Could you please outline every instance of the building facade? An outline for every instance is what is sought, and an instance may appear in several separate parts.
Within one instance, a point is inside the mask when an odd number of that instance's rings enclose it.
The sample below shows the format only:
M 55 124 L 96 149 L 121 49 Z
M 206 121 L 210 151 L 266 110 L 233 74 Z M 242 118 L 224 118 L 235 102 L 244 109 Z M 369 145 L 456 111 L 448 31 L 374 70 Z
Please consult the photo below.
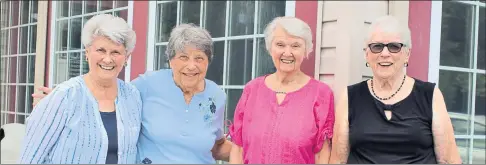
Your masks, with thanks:
M 486 101 L 485 20 L 485 1 L 357 1 L 353 2 L 349 1 L 8 1 L 2 0 L 0 6 L 1 17 L 0 50 L 0 69 L 1 73 L 0 98 L 1 125 L 8 123 L 23 123 L 32 110 L 32 94 L 38 86 L 54 87 L 61 82 L 89 71 L 80 37 L 82 27 L 87 20 L 96 14 L 109 13 L 125 19 L 137 33 L 137 45 L 127 66 L 118 77 L 129 82 L 144 72 L 168 67 L 168 60 L 164 54 L 171 28 L 181 23 L 193 23 L 205 28 L 211 33 L 214 43 L 214 59 L 210 65 L 207 77 L 217 83 L 228 95 L 226 119 L 232 119 L 234 109 L 245 84 L 253 78 L 276 71 L 264 45 L 263 30 L 266 24 L 277 16 L 295 16 L 307 22 L 313 31 L 314 50 L 304 62 L 302 70 L 307 74 L 330 85 L 337 94 L 348 85 L 367 79 L 372 76 L 370 69 L 365 66 L 364 54 L 362 50 L 367 28 L 375 18 L 385 15 L 393 15 L 409 25 L 412 33 L 413 46 L 407 74 L 419 79 L 436 83 L 443 93 L 454 128 L 457 143 L 464 163 L 485 164 L 486 133 L 485 126 Z

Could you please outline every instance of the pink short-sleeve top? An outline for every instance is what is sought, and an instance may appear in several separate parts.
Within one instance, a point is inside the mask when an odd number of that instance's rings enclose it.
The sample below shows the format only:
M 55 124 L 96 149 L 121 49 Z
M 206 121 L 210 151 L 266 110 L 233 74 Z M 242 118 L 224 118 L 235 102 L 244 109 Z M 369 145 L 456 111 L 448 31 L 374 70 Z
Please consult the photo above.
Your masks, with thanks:
M 334 121 L 334 99 L 332 90 L 325 84 L 316 80 L 311 78 L 307 84 L 300 89 L 296 91 L 288 93 L 282 102 L 278 104 L 275 92 L 269 88 L 265 83 L 265 76 L 261 76 L 249 82 L 245 87 L 236 108 L 233 123 L 229 129 L 230 135 L 233 143 L 243 148 L 243 163 L 248 164 L 315 164 L 315 154 L 319 152 L 323 146 L 324 140 L 332 138 Z

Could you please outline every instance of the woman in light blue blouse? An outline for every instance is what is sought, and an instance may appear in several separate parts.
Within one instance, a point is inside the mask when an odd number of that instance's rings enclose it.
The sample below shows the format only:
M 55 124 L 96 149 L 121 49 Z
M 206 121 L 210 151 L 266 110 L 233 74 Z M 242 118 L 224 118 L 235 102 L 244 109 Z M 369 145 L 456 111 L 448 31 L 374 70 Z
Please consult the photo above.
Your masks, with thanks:
M 49 94 L 36 105 L 31 116 L 27 119 L 26 135 L 19 160 L 19 164 L 116 164 L 137 163 L 137 150 L 136 146 L 141 128 L 141 112 L 142 104 L 139 91 L 134 86 L 116 78 L 134 49 L 136 38 L 135 33 L 122 18 L 104 14 L 95 16 L 87 21 L 82 31 L 82 41 L 85 47 L 86 57 L 90 69 L 87 74 L 72 78 L 60 84 Z

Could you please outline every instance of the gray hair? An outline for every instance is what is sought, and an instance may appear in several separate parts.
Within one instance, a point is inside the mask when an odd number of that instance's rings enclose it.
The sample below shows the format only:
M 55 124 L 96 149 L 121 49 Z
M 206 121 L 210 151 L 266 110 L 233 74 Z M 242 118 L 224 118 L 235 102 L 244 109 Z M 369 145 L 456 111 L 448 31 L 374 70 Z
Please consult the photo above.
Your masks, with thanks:
M 311 52 L 312 52 L 313 45 L 312 40 L 312 33 L 311 29 L 308 24 L 301 20 L 295 17 L 292 17 L 286 16 L 284 17 L 277 17 L 270 22 L 266 27 L 264 33 L 265 40 L 267 51 L 270 51 L 271 45 L 273 38 L 273 33 L 277 26 L 279 26 L 283 28 L 286 32 L 293 36 L 296 36 L 301 38 L 304 39 L 306 48 L 306 56 Z
M 176 55 L 177 52 L 184 52 L 186 46 L 192 46 L 201 51 L 208 57 L 208 61 L 211 62 L 213 57 L 213 43 L 212 38 L 208 31 L 196 25 L 192 24 L 181 24 L 175 27 L 174 27 L 170 34 L 170 36 L 167 47 L 165 52 L 169 60 L 173 59 Z
M 93 40 L 93 37 L 102 36 L 106 37 L 115 42 L 123 45 L 128 53 L 132 52 L 135 46 L 136 42 L 136 34 L 124 19 L 108 14 L 102 14 L 94 16 L 86 22 L 82 30 L 82 34 L 81 38 L 84 48 L 90 46 Z
M 388 15 L 377 18 L 375 21 L 373 21 L 368 31 L 368 35 L 366 37 L 365 44 L 367 45 L 368 42 L 370 42 L 372 36 L 375 30 L 378 29 L 382 30 L 384 32 L 392 33 L 396 33 L 400 35 L 400 38 L 405 45 L 410 49 L 412 48 L 411 32 L 407 25 L 403 25 L 396 17 Z

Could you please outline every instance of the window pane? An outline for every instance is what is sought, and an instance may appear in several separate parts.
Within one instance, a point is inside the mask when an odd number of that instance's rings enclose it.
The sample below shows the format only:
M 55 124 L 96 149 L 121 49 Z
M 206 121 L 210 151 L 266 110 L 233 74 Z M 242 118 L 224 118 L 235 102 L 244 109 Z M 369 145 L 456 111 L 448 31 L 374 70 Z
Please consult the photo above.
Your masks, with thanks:
M 60 1 L 56 2 L 58 3 L 58 18 L 65 17 L 69 16 L 68 15 L 69 7 L 69 1 Z
M 216 41 L 218 42 L 214 42 L 214 47 L 213 58 L 210 64 L 209 65 L 207 73 L 206 78 L 215 82 L 216 84 L 221 85 L 223 84 L 223 79 L 224 59 L 224 41 Z
M 63 53 L 59 54 L 56 54 L 55 65 L 54 64 L 55 70 L 55 83 L 58 84 L 62 82 L 67 80 L 68 74 L 68 67 L 67 58 L 67 54 Z
M 81 74 L 85 74 L 88 73 L 89 69 L 89 65 L 87 61 L 86 60 L 85 53 L 84 50 L 81 54 L 81 59 L 80 59 L 82 64 L 81 69 L 82 67 Z
M 258 41 L 257 46 L 257 53 L 255 58 L 256 62 L 256 76 L 262 76 L 268 74 L 270 74 L 276 72 L 276 69 L 271 57 L 266 49 L 264 38 L 258 38 L 257 41 Z
M 443 94 L 447 109 L 449 112 L 454 129 L 455 135 L 465 135 L 469 133 L 470 127 L 470 115 L 468 107 L 471 103 L 470 96 L 471 96 L 469 87 L 471 83 L 472 76 L 468 73 L 452 71 L 439 70 L 439 87 Z
M 170 37 L 170 33 L 172 29 L 176 25 L 177 21 L 177 3 L 175 0 L 174 2 L 158 4 L 157 8 L 156 29 L 156 42 L 167 42 L 169 37 Z
M 97 1 L 85 1 L 85 14 L 95 12 L 97 11 Z
M 123 18 L 126 22 L 127 20 L 128 10 L 122 10 L 118 11 L 115 11 L 114 14 L 115 16 Z
M 27 88 L 26 103 L 26 113 L 30 113 L 32 112 L 33 104 L 32 105 L 33 101 L 32 95 L 34 91 L 34 86 L 28 86 Z
M 9 103 L 8 107 L 8 111 L 13 112 L 15 112 L 15 102 L 16 98 L 15 100 L 16 92 L 16 86 L 11 85 L 10 87 L 9 85 L 9 91 L 8 95 L 9 99 L 8 100 Z
M 11 26 L 14 26 L 19 25 L 19 17 L 20 9 L 19 11 L 20 4 L 18 4 L 22 1 L 12 1 L 11 4 L 12 2 L 11 6 L 12 4 L 11 8 L 12 7 L 10 11 L 11 11 L 11 14 L 9 19 L 11 19 Z
M 8 42 L 8 38 L 9 30 L 1 30 L 0 43 L 0 56 L 8 55 L 8 49 L 9 45 Z
M 227 91 L 226 89 L 227 97 L 227 104 L 225 114 L 226 112 L 226 119 L 224 120 L 229 120 L 233 121 L 234 115 L 235 110 L 238 102 L 242 94 L 243 90 L 241 89 L 228 89 Z
M 17 89 L 17 99 L 16 97 L 17 103 L 17 112 L 24 113 L 25 111 L 25 104 L 26 98 L 25 100 L 26 94 L 26 87 L 24 86 L 18 86 Z
M 28 65 L 27 69 L 28 75 L 28 82 L 26 83 L 34 83 L 35 71 L 35 57 L 37 56 L 33 55 L 30 55 L 26 58 L 28 58 Z
M 224 37 L 225 33 L 225 29 L 226 9 L 226 1 L 205 1 L 206 5 L 205 16 L 205 23 L 204 27 L 210 32 L 211 36 L 215 38 L 220 37 Z
M 200 9 L 201 1 L 181 1 L 181 23 L 192 23 L 198 25 L 200 25 Z
M 17 79 L 17 57 L 10 57 L 9 66 L 8 71 L 9 69 L 9 83 L 15 83 L 17 82 L 16 77 Z
M 30 1 L 32 5 L 31 6 L 30 22 L 33 23 L 37 22 L 38 10 L 38 2 L 36 1 Z
M 486 39 L 485 32 L 486 31 L 485 26 L 486 22 L 484 21 L 486 20 L 485 15 L 485 9 L 484 7 L 480 7 L 479 10 L 479 23 L 478 34 L 479 32 L 478 39 L 478 44 L 477 63 L 477 67 L 480 69 L 486 69 L 486 53 L 485 48 L 486 50 L 485 41 L 485 37 Z
M 7 91 L 6 90 L 6 86 L 4 85 L 0 85 L 0 111 L 6 111 L 6 100 L 7 96 L 6 95 Z
M 259 4 L 258 15 L 258 32 L 259 34 L 263 34 L 264 29 L 267 24 L 276 17 L 283 16 L 285 16 L 285 5 L 286 1 L 257 1 L 261 4 Z
M 27 53 L 28 37 L 28 26 L 23 26 L 25 27 L 20 27 L 20 31 L 19 44 L 19 54 L 23 54 Z
M 67 50 L 67 42 L 68 36 L 67 38 L 68 30 L 68 26 L 67 28 L 68 23 L 67 20 L 61 20 L 63 21 L 58 21 L 57 25 L 58 27 L 56 28 L 57 34 L 57 40 L 56 38 L 57 45 L 57 49 L 55 50 L 62 51 Z
M 101 7 L 100 11 L 104 10 L 108 10 L 113 9 L 113 1 L 106 1 L 102 0 L 104 1 L 99 1 L 101 2 L 101 6 L 99 7 Z
M 2 6 L 2 7 L 0 11 L 0 26 L 2 27 L 6 27 L 8 26 L 11 19 L 9 19 L 10 9 L 10 1 L 0 1 L 0 2 Z
M 229 50 L 227 58 L 228 58 L 227 73 L 228 80 L 226 81 L 228 85 L 244 85 L 253 78 L 251 77 L 252 73 L 252 57 L 253 43 L 253 39 L 245 39 L 243 40 L 235 40 L 229 41 L 229 44 L 228 48 Z
M 115 7 L 117 8 L 121 7 L 125 7 L 128 6 L 128 1 L 118 0 L 116 1 L 115 2 Z
M 255 1 L 231 1 L 231 7 L 230 14 L 231 12 L 230 26 L 229 30 L 230 32 L 230 36 L 244 35 L 253 34 L 254 18 Z
M 463 164 L 468 164 L 468 159 L 469 151 L 468 153 L 469 146 L 470 142 L 469 144 L 469 139 L 456 139 L 456 144 L 458 148 L 460 156 L 462 160 Z
M 486 135 L 485 131 L 486 131 L 485 123 L 486 119 L 486 91 L 486 75 L 482 74 L 477 74 L 476 89 L 476 93 L 475 98 L 476 96 L 475 105 L 475 123 L 474 134 L 477 135 Z
M 18 59 L 18 70 L 19 68 L 18 75 L 18 83 L 26 83 L 27 71 L 27 56 L 19 56 L 17 57 Z
M 70 1 L 71 3 L 71 16 L 81 15 L 82 13 L 82 1 Z
M 29 1 L 19 1 L 21 6 L 20 16 L 21 24 L 27 24 L 29 21 Z
M 486 153 L 485 152 L 486 148 L 486 144 L 485 139 L 475 139 L 473 143 L 474 147 L 473 146 L 472 158 L 473 156 L 472 164 L 484 164 L 486 163 L 486 159 L 485 157 Z
M 159 45 L 161 46 L 156 46 L 155 50 L 154 63 L 154 70 L 164 69 L 168 69 L 169 68 L 168 59 L 166 53 L 165 54 L 166 49 L 166 45 Z
M 20 115 L 16 114 L 16 123 L 26 124 L 25 123 L 25 115 Z
M 441 52 L 440 65 L 460 67 L 469 68 L 471 67 L 471 54 L 472 44 L 471 44 L 473 32 L 472 13 L 473 9 L 471 5 L 456 2 L 444 1 L 443 5 L 441 33 L 441 47 L 440 45 Z
M 69 75 L 68 79 L 69 78 L 75 77 L 80 75 L 80 54 L 79 52 L 75 52 L 73 53 L 69 53 L 69 65 L 68 69 Z
M 6 78 L 8 70 L 7 67 L 8 69 L 7 64 L 7 59 L 9 58 L 0 58 L 0 83 L 5 83 L 7 78 Z
M 82 18 L 80 17 L 78 18 L 70 19 L 71 23 L 71 27 L 69 28 L 70 36 L 70 44 L 69 50 L 77 50 L 81 48 L 81 38 L 82 22 Z
M 85 25 L 87 21 L 93 17 L 93 15 L 89 15 L 91 16 L 85 16 L 83 19 L 83 27 Z
M 17 49 L 18 39 L 18 28 L 12 28 L 14 29 L 10 29 L 10 42 L 6 44 L 9 45 L 10 53 L 12 55 L 16 54 L 18 53 Z
M 7 124 L 16 122 L 14 121 L 15 119 L 15 115 L 13 114 L 5 114 L 7 115 L 6 120 L 7 118 L 6 122 Z
M 36 48 L 37 32 L 36 34 L 37 30 L 37 25 L 32 25 L 34 26 L 29 26 L 30 29 L 29 34 L 29 42 L 31 42 L 27 45 L 29 45 L 29 48 L 28 53 L 34 53 L 36 52 Z

